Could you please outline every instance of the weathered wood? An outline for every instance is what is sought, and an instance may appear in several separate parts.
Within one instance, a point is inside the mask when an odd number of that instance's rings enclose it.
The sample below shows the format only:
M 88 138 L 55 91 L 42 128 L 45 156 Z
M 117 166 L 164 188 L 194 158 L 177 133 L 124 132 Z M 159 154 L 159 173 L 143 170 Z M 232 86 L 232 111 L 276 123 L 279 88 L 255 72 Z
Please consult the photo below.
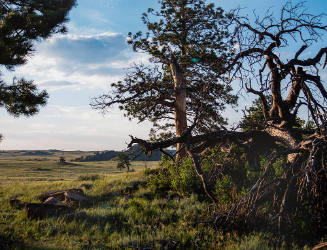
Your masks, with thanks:
M 40 219 L 48 217 L 57 216 L 73 212 L 74 211 L 73 209 L 63 205 L 44 204 L 42 203 L 27 203 L 25 206 L 25 210 L 27 218 L 30 219 Z
M 324 243 L 321 243 L 315 246 L 312 250 L 327 250 L 327 242 L 322 242 Z
M 173 61 L 170 65 L 170 67 L 172 75 L 174 82 L 174 89 L 176 93 L 176 97 L 174 111 L 175 121 L 176 137 L 180 137 L 187 129 L 186 103 L 186 89 L 184 76 L 183 72 L 181 68 L 175 60 L 173 60 Z M 186 150 L 182 143 L 177 143 L 177 149 L 176 147 L 177 152 L 176 156 L 178 161 L 179 160 L 185 158 L 187 155 Z
M 70 201 L 83 201 L 87 198 L 85 196 L 74 192 L 69 191 L 65 191 L 67 192 L 64 192 L 65 200 L 65 202 Z
M 48 199 L 43 202 L 43 204 L 47 204 L 58 205 L 62 205 L 62 202 L 59 200 L 53 197 L 49 197 Z
M 70 192 L 82 195 L 84 195 L 84 194 L 83 190 L 79 188 L 74 188 L 76 189 L 59 190 L 46 192 L 38 196 L 38 200 L 39 199 L 43 202 L 50 197 L 53 197 L 59 200 L 64 201 L 65 199 L 65 192 L 69 191 Z

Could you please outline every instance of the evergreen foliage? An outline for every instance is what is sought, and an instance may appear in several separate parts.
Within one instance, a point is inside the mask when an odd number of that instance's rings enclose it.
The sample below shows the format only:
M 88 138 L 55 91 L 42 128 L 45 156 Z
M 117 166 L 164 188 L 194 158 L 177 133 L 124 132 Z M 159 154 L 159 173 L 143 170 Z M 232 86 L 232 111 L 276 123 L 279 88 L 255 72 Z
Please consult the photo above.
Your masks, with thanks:
M 59 159 L 59 164 L 63 165 L 66 164 L 66 160 L 64 156 L 61 156 Z
M 123 168 L 127 168 L 127 170 L 129 173 L 131 164 L 129 158 L 129 154 L 125 152 L 122 152 L 117 155 L 117 169 L 118 167 L 121 171 Z
M 260 99 L 257 99 L 253 101 L 252 106 L 245 110 L 244 113 L 243 117 L 240 123 L 240 127 L 243 131 L 256 130 L 262 130 L 264 127 L 265 122 L 267 122 L 264 116 L 263 111 L 262 104 Z M 271 98 L 267 97 L 268 101 L 268 106 L 270 107 L 272 102 Z
M 163 129 L 162 137 L 171 137 L 175 132 L 171 130 L 175 125 L 177 113 L 183 112 L 177 108 L 177 96 L 184 90 L 186 94 L 186 113 L 188 121 L 202 113 L 196 128 L 197 132 L 211 130 L 225 124 L 226 120 L 221 114 L 227 104 L 236 104 L 237 97 L 231 94 L 232 87 L 225 82 L 222 73 L 222 69 L 227 60 L 233 53 L 233 41 L 228 32 L 227 26 L 230 21 L 229 16 L 220 8 L 215 8 L 213 4 L 207 4 L 200 0 L 187 1 L 183 0 L 165 1 L 159 1 L 161 7 L 159 11 L 151 9 L 141 17 L 148 30 L 146 34 L 139 32 L 134 34 L 130 33 L 128 43 L 138 52 L 143 52 L 150 56 L 150 65 L 135 65 L 128 71 L 123 80 L 112 84 L 111 92 L 94 99 L 91 105 L 95 108 L 104 111 L 117 103 L 129 118 L 136 118 L 140 121 L 148 120 L 153 122 L 155 129 Z M 182 82 L 180 86 L 175 86 L 178 77 Z M 156 134 L 154 129 L 152 136 Z
M 31 81 L 26 81 L 25 79 L 21 79 L 17 81 L 15 81 L 13 85 L 9 85 L 0 80 L 0 107 L 5 107 L 8 113 L 16 117 L 20 115 L 30 116 L 35 114 L 39 111 L 39 107 L 45 105 L 48 97 L 48 93 L 44 90 L 39 93 L 37 86 Z
M 75 4 L 75 0 L 32 0 L 28 1 L 18 0 L 2 0 L 0 8 L 0 49 L 1 53 L 0 60 L 0 64 L 10 69 L 17 65 L 23 64 L 27 61 L 27 57 L 33 52 L 33 43 L 35 40 L 44 39 L 55 33 L 62 33 L 66 32 L 66 28 L 63 24 L 68 20 L 67 15 L 69 11 Z

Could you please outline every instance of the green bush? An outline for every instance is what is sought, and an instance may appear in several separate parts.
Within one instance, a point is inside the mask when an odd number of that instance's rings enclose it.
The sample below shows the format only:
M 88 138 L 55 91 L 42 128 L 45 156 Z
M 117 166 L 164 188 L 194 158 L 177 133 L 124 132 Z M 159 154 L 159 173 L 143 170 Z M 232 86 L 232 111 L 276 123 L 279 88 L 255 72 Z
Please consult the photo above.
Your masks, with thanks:
M 80 181 L 94 181 L 100 179 L 100 176 L 98 175 L 81 175 L 83 176 L 79 176 L 78 179 Z
M 256 169 L 250 162 L 243 149 L 233 144 L 228 150 L 223 151 L 217 147 L 210 150 L 201 158 L 201 166 L 204 177 L 207 181 L 208 187 L 215 195 L 219 201 L 224 207 L 228 207 L 238 201 L 240 197 L 248 191 L 262 173 L 264 169 Z M 199 195 L 201 199 L 206 198 L 201 180 L 197 175 L 192 162 L 191 158 L 185 158 L 183 162 L 178 165 L 165 156 L 162 157 L 160 169 L 152 170 L 149 169 L 144 171 L 144 175 L 148 177 L 148 185 L 155 194 L 166 195 L 170 192 L 175 192 L 182 196 L 188 196 L 194 193 Z M 279 176 L 282 171 L 282 166 L 285 162 L 284 159 L 280 159 L 273 165 L 273 174 Z M 261 162 L 265 163 L 266 160 L 262 157 Z
M 189 195 L 193 193 L 201 193 L 202 184 L 199 179 L 194 170 L 191 159 L 186 158 L 181 165 L 177 165 L 172 161 L 163 155 L 161 163 L 161 168 L 155 171 L 151 170 L 145 170 L 145 175 L 149 176 L 148 186 L 157 194 L 166 194 L 170 191 L 176 192 L 181 195 Z
M 201 167 L 208 184 L 208 188 L 215 196 L 224 210 L 228 209 L 239 201 L 241 197 L 247 193 L 261 175 L 269 161 L 262 156 L 257 159 L 262 169 L 257 169 L 251 160 L 240 147 L 233 145 L 226 153 L 218 148 L 211 149 L 201 160 Z M 166 196 L 171 193 L 176 193 L 180 196 L 190 196 L 193 194 L 197 194 L 200 200 L 208 199 L 204 192 L 202 184 L 194 169 L 191 158 L 184 159 L 183 163 L 178 165 L 164 156 L 161 162 L 161 168 L 154 170 L 145 170 L 144 174 L 147 176 L 148 180 L 147 184 L 155 195 L 159 195 Z M 289 214 L 289 232 L 299 233 L 301 231 L 307 233 L 312 229 L 308 223 L 313 220 L 306 216 L 310 207 L 309 204 L 303 203 L 302 207 Z M 280 206 L 274 203 L 274 194 L 281 198 L 286 188 L 282 188 L 267 195 L 260 201 L 260 205 L 256 212 L 256 216 L 264 218 L 278 214 Z M 285 157 L 279 157 L 272 166 L 268 174 L 272 182 L 281 178 L 283 174 L 286 163 Z M 289 205 L 290 207 L 296 200 L 295 185 L 291 191 L 294 197 Z
M 228 175 L 224 175 L 216 181 L 215 189 L 215 193 L 217 196 L 221 204 L 225 206 L 230 205 L 233 201 L 234 203 L 236 194 L 235 196 L 236 189 L 235 185 L 232 181 L 232 178 Z

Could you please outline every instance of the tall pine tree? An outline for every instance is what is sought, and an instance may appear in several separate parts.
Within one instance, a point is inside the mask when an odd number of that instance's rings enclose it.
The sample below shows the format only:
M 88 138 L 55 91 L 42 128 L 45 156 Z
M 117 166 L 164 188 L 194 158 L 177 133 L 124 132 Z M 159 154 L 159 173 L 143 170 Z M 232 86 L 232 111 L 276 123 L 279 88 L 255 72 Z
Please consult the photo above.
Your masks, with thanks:
M 232 89 L 230 85 L 226 84 L 222 75 L 222 69 L 226 62 L 233 52 L 233 41 L 229 34 L 227 27 L 231 18 L 220 8 L 215 8 L 214 4 L 208 4 L 200 0 L 160 0 L 161 8 L 157 11 L 149 8 L 148 13 L 144 13 L 142 19 L 148 30 L 146 34 L 139 32 L 135 34 L 130 33 L 128 43 L 132 45 L 135 51 L 145 53 L 150 56 L 150 65 L 135 65 L 125 76 L 123 80 L 112 84 L 110 93 L 102 95 L 95 99 L 91 105 L 95 108 L 104 111 L 115 104 L 119 104 L 120 108 L 125 111 L 127 117 L 136 118 L 140 121 L 151 120 L 157 128 L 172 132 L 170 128 L 175 127 L 175 132 L 168 135 L 180 137 L 187 129 L 190 122 L 195 119 L 199 120 L 194 131 L 202 132 L 214 129 L 227 122 L 220 114 L 224 109 L 226 104 L 236 104 L 237 98 L 230 93 Z M 178 157 L 182 158 L 186 155 L 186 151 L 182 144 L 177 144 Z

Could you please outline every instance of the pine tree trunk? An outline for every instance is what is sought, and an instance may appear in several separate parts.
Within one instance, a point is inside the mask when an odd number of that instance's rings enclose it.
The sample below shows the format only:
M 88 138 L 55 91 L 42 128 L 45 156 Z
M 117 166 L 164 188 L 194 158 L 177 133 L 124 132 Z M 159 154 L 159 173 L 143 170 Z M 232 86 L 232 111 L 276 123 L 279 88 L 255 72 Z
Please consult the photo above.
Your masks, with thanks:
M 180 137 L 187 128 L 186 107 L 186 89 L 184 76 L 182 71 L 178 65 L 177 63 L 171 63 L 170 66 L 174 82 L 174 87 L 176 96 L 175 103 L 175 109 L 174 111 L 175 121 L 176 137 Z M 182 159 L 187 156 L 187 153 L 185 148 L 182 143 L 178 143 L 177 146 L 177 152 L 176 159 L 178 160 Z

